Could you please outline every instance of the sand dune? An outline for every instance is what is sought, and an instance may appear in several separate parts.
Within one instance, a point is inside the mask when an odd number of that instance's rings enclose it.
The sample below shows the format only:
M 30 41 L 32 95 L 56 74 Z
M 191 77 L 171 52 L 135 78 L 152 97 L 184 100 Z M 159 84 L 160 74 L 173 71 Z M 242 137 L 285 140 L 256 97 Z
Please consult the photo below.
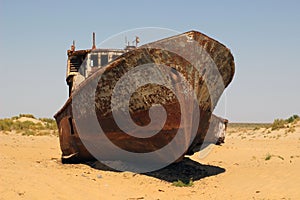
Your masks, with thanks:
M 299 185 L 300 181 L 300 124 L 297 123 L 294 132 L 288 132 L 286 128 L 278 131 L 270 131 L 264 128 L 252 130 L 238 129 L 230 130 L 224 146 L 214 146 L 208 156 L 200 159 L 198 154 L 186 159 L 182 162 L 159 171 L 145 174 L 136 174 L 129 172 L 119 172 L 107 171 L 97 165 L 98 163 L 61 165 L 58 137 L 54 136 L 24 136 L 14 133 L 0 133 L 0 199 L 124 199 L 209 199 L 300 199 Z M 192 178 L 194 185 L 190 187 L 175 187 L 171 183 L 178 179 L 182 180 Z

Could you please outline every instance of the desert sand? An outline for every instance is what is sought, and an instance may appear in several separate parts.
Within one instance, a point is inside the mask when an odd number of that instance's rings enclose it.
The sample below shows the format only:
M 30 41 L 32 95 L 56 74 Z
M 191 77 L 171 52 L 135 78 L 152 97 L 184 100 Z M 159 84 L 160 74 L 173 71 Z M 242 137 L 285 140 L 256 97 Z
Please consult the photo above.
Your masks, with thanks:
M 200 158 L 198 153 L 180 163 L 172 165 L 160 171 L 144 174 L 137 174 L 129 172 L 120 172 L 108 171 L 100 167 L 96 163 L 82 164 L 62 164 L 60 160 L 61 153 L 57 136 L 25 136 L 12 132 L 0 132 L 0 199 L 105 199 L 126 199 L 130 200 L 139 199 L 153 199 L 157 200 L 172 199 L 293 199 L 300 199 L 300 123 L 295 125 L 295 132 L 289 132 L 285 129 L 271 131 L 264 128 L 249 130 L 236 128 L 229 130 L 225 142 L 222 146 L 213 146 L 206 157 Z M 193 178 L 193 186 L 187 187 L 173 187 L 172 182 L 178 179 L 183 180 Z

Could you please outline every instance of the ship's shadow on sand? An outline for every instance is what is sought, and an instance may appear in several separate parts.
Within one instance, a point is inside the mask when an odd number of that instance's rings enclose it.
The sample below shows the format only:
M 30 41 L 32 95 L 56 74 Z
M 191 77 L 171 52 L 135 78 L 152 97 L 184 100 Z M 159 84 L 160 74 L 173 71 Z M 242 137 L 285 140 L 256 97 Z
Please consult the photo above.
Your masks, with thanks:
M 142 174 L 153 177 L 169 182 L 173 182 L 179 180 L 184 181 L 182 182 L 187 182 L 191 179 L 194 181 L 196 181 L 206 177 L 213 176 L 220 174 L 225 172 L 225 169 L 217 166 L 207 165 L 202 164 L 190 159 L 191 158 L 185 158 L 181 161 L 182 162 L 174 163 L 166 167 L 156 171 L 144 173 Z M 119 172 L 115 170 L 108 167 L 97 161 L 93 162 L 88 162 L 84 164 L 86 164 L 93 168 L 106 171 L 112 171 Z

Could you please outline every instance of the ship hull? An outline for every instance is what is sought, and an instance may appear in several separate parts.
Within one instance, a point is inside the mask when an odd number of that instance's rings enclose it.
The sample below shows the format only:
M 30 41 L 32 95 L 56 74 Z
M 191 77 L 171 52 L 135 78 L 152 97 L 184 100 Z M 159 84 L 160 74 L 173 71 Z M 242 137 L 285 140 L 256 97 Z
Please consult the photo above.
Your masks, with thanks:
M 205 81 L 205 76 L 197 71 L 184 55 L 190 55 L 189 49 L 184 49 L 189 40 L 185 39 L 192 37 L 209 55 L 215 63 L 225 89 L 232 79 L 234 72 L 234 64 L 233 57 L 228 49 L 218 42 L 198 32 L 193 31 L 175 37 L 148 44 L 130 52 L 126 53 L 105 67 L 97 71 L 76 89 L 63 107 L 55 116 L 59 130 L 59 137 L 63 160 L 69 162 L 86 161 L 96 159 L 88 149 L 86 144 L 97 140 L 98 149 L 101 153 L 101 160 L 119 160 L 126 159 L 117 152 L 106 151 L 107 142 L 103 138 L 103 132 L 113 145 L 128 152 L 141 153 L 157 152 L 157 157 L 164 157 L 159 150 L 175 140 L 175 146 L 185 146 L 184 150 L 180 156 L 175 155 L 177 162 L 185 155 L 191 155 L 199 150 L 204 142 L 215 142 L 218 138 L 206 141 L 208 131 L 213 110 L 223 91 L 219 88 L 217 83 Z M 164 65 L 164 73 L 170 73 L 168 80 L 173 89 L 180 92 L 175 96 L 172 90 L 158 84 L 149 84 L 139 88 L 136 92 L 131 95 L 129 105 L 125 105 L 121 98 L 117 99 L 113 107 L 111 104 L 113 92 L 119 80 L 127 73 L 138 66 L 149 64 Z M 132 121 L 139 126 L 145 126 L 151 122 L 149 115 L 150 108 L 159 104 L 163 106 L 167 114 L 166 120 L 162 128 L 157 124 L 152 124 L 151 130 L 158 133 L 150 137 L 135 137 L 127 133 L 119 127 L 114 116 L 121 114 L 123 106 L 129 106 L 130 119 L 123 118 L 124 123 Z M 185 88 L 180 83 L 184 77 L 195 93 L 195 101 L 191 100 L 182 92 Z M 164 47 L 173 40 L 174 51 L 162 50 L 158 47 Z M 96 121 L 101 126 L 101 132 L 89 124 Z M 136 83 L 135 77 L 131 77 L 125 85 L 130 86 Z M 179 139 L 175 136 L 180 132 L 185 135 Z M 178 55 L 178 43 L 181 49 L 182 55 Z M 199 115 L 193 115 L 195 110 L 199 110 Z M 212 100 L 211 92 L 217 92 Z M 127 94 L 126 88 L 120 92 Z M 151 116 L 155 118 L 160 116 L 155 114 Z M 142 78 L 147 79 L 147 72 Z M 168 156 L 173 154 L 171 148 Z M 173 73 L 174 69 L 180 73 Z M 143 131 L 137 134 L 143 135 Z M 190 133 L 194 131 L 194 136 Z

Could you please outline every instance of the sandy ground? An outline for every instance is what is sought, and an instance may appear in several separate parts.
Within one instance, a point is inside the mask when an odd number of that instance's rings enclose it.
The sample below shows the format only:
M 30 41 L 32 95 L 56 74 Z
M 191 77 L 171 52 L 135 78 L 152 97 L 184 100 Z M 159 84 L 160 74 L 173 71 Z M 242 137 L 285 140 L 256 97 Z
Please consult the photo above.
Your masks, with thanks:
M 54 136 L 24 136 L 13 133 L 5 134 L 0 132 L 0 199 L 105 199 L 127 199 L 131 200 L 138 199 L 213 199 L 300 199 L 300 125 L 299 122 L 294 133 L 285 133 L 286 130 L 268 132 L 262 129 L 256 130 L 240 130 L 232 131 L 226 139 L 226 143 L 222 146 L 215 146 L 207 156 L 200 159 L 198 154 L 158 172 L 146 174 L 136 174 L 129 172 L 115 172 L 102 170 L 93 164 L 61 164 L 58 138 Z M 176 187 L 171 184 L 175 180 L 193 177 L 194 185 L 190 187 Z M 266 160 L 268 154 L 272 157 Z

